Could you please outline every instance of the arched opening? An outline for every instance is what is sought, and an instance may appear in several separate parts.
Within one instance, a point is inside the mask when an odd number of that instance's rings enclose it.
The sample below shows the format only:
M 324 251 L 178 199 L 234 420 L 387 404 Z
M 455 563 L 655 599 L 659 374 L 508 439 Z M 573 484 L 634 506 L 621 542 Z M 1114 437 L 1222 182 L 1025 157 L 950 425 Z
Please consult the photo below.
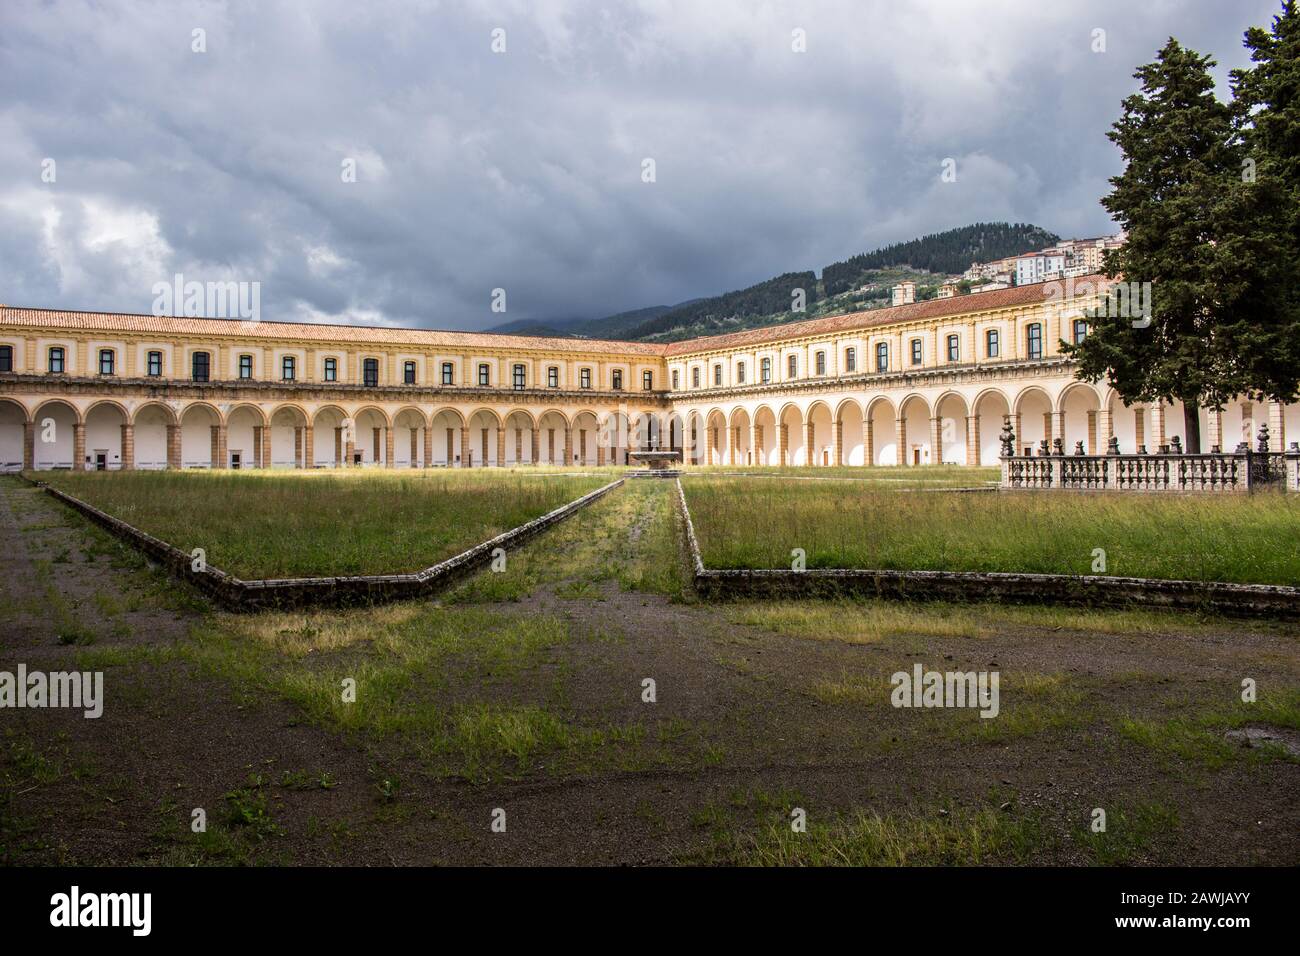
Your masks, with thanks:
M 936 464 L 952 464 L 965 465 L 973 455 L 969 454 L 969 442 L 974 437 L 968 434 L 967 407 L 965 399 L 957 393 L 948 393 L 940 397 L 935 407 L 935 415 L 939 420 L 938 430 L 940 445 L 938 452 L 931 460 Z
M 1073 455 L 1080 446 L 1088 454 L 1100 454 L 1106 451 L 1099 439 L 1098 420 L 1100 400 L 1095 390 L 1086 383 L 1068 385 L 1061 395 L 1059 409 L 1062 419 L 1063 452 Z M 1179 422 L 1181 431 L 1181 406 L 1179 412 Z
M 508 414 L 505 421 L 506 441 L 506 460 L 508 464 L 518 465 L 526 463 L 537 464 L 531 457 L 533 452 L 533 435 L 535 424 L 531 414 L 522 410 L 516 410 Z
M 69 469 L 74 468 L 75 446 L 75 433 L 79 418 L 75 409 L 66 402 L 55 400 L 45 402 L 36 409 L 33 418 L 35 423 L 33 465 L 36 470 Z
M 375 407 L 366 407 L 357 411 L 353 418 L 353 427 L 354 437 L 351 464 L 367 467 L 382 466 L 387 459 L 388 444 L 392 439 L 390 423 L 385 413 Z
M 0 470 L 7 472 L 15 472 L 24 468 L 24 442 L 27 417 L 25 408 L 15 401 L 7 399 L 0 399 Z
M 734 465 L 743 465 L 752 464 L 751 429 L 751 419 L 747 410 L 743 408 L 737 408 L 732 411 L 730 422 L 729 456 L 728 463 Z
M 847 400 L 840 404 L 836 413 L 836 427 L 839 438 L 839 462 L 832 461 L 832 464 L 855 466 L 861 466 L 867 463 L 865 457 L 865 439 L 864 418 L 862 410 L 857 401 Z
M 1001 439 L 1002 430 L 1010 416 L 1010 405 L 1005 395 L 999 391 L 990 389 L 977 396 L 975 403 L 975 426 L 977 434 L 974 444 L 978 447 L 979 460 L 975 464 L 988 465 L 999 464 L 1002 452 Z
M 312 420 L 313 446 L 312 466 L 317 467 L 341 467 L 347 459 L 348 427 L 348 416 L 343 409 L 332 405 L 323 407 L 317 410 Z
M 307 434 L 308 420 L 304 411 L 295 406 L 285 405 L 274 410 L 270 417 L 270 442 L 272 467 L 281 468 L 301 468 L 311 455 L 307 455 L 309 440 Z
M 1047 441 L 1050 451 L 1052 434 L 1052 405 L 1047 395 L 1041 388 L 1031 387 L 1021 392 L 1017 398 L 1013 415 L 1013 426 L 1017 454 L 1038 454 L 1042 441 Z
M 433 416 L 431 422 L 433 463 L 438 466 L 454 467 L 462 465 L 462 453 L 461 444 L 464 421 L 460 413 L 453 409 L 444 408 L 437 411 Z
M 215 409 L 204 403 L 193 403 L 182 410 L 181 417 L 181 463 L 183 468 L 210 468 L 221 465 L 218 447 L 221 418 Z
M 754 424 L 755 428 L 754 453 L 752 464 L 765 466 L 779 463 L 779 431 L 774 411 L 766 406 L 761 406 L 755 411 Z
M 86 415 L 85 446 L 86 468 L 99 471 L 121 469 L 123 465 L 122 453 L 124 429 L 129 419 L 122 408 L 113 402 L 100 402 L 89 409 Z
M 781 412 L 777 454 L 777 465 L 797 466 L 809 464 L 806 458 L 806 445 L 803 426 L 804 418 L 799 408 L 794 405 L 787 405 Z
M 564 451 L 565 435 L 568 424 L 563 415 L 554 410 L 548 410 L 539 419 L 537 449 L 539 463 L 551 465 L 562 464 L 564 460 Z
M 175 421 L 170 409 L 158 403 L 149 403 L 136 410 L 133 425 L 134 450 L 135 468 L 143 470 L 160 470 L 168 467 L 168 429 Z
M 589 411 L 583 411 L 574 416 L 572 427 L 573 458 L 579 463 L 586 466 L 594 466 L 598 463 L 599 424 L 595 414 Z
M 834 430 L 834 422 L 830 408 L 823 402 L 816 402 L 808 409 L 805 428 L 805 464 L 822 467 L 837 464 L 833 459 L 835 453 L 833 436 Z
M 897 411 L 888 399 L 881 397 L 872 401 L 869 407 L 867 419 L 869 423 L 868 434 L 870 448 L 866 455 L 871 465 L 898 465 L 903 463 L 897 441 Z
M 419 410 L 409 407 L 401 410 L 395 415 L 393 426 L 395 432 L 394 447 L 394 466 L 408 468 L 419 467 L 425 463 L 424 446 L 426 427 L 425 415 Z
M 917 466 L 931 463 L 937 459 L 933 455 L 931 444 L 931 417 L 928 404 L 920 395 L 914 395 L 904 400 L 900 410 L 900 416 L 904 423 L 903 444 L 903 463 L 909 466 Z
M 502 449 L 498 448 L 499 434 L 503 437 L 499 420 L 495 412 L 485 409 L 480 409 L 472 414 L 469 419 L 470 461 L 473 466 L 501 466 L 500 453 Z

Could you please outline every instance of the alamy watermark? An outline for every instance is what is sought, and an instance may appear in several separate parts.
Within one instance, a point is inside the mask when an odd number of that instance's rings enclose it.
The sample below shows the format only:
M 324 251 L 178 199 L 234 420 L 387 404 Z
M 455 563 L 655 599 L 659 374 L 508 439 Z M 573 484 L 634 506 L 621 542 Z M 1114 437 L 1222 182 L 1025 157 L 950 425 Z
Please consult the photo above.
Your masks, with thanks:
M 56 672 L 28 671 L 25 664 L 18 664 L 16 672 L 0 671 L 0 708 L 59 708 L 82 709 L 86 719 L 100 718 L 103 711 L 103 672 Z
M 981 718 L 995 718 L 1000 710 L 1000 676 L 998 671 L 942 672 L 924 670 L 922 664 L 916 663 L 911 674 L 904 671 L 895 672 L 889 679 L 894 688 L 891 694 L 891 704 L 897 708 L 979 708 Z
M 187 281 L 181 273 L 176 273 L 171 283 L 159 281 L 152 286 L 152 314 L 156 316 L 223 318 L 234 318 L 255 322 L 260 321 L 260 282 L 212 281 L 207 282 Z

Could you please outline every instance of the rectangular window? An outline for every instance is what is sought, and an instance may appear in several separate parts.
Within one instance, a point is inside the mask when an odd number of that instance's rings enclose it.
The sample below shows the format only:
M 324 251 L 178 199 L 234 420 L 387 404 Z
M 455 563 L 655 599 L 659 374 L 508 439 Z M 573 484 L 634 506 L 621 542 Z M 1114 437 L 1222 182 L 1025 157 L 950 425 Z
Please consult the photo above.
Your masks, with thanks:
M 516 390 L 524 390 L 526 383 L 526 370 L 524 364 L 515 364 L 512 369 L 513 373 L 513 388 Z
M 282 380 L 287 381 L 294 381 L 296 373 L 296 358 L 293 356 L 282 356 Z
M 714 383 L 715 387 L 720 387 L 723 383 L 723 367 L 719 364 L 714 365 Z
M 363 384 L 368 387 L 377 387 L 379 383 L 379 361 L 375 358 L 365 358 L 363 364 Z
M 960 340 L 958 335 L 954 334 L 950 334 L 947 338 L 947 353 L 949 362 L 957 362 L 960 358 Z
M 691 372 L 692 380 L 692 388 L 699 388 L 701 380 L 700 371 L 699 367 L 697 366 L 692 368 Z
M 102 349 L 99 353 L 99 373 L 102 375 L 114 375 L 115 356 L 114 352 L 110 349 Z
M 1028 326 L 1027 333 L 1027 345 L 1028 357 L 1031 359 L 1041 359 L 1043 355 L 1042 328 L 1041 324 L 1037 323 L 1033 323 Z
M 239 371 L 238 375 L 241 380 L 250 380 L 253 376 L 253 356 L 249 354 L 243 354 L 239 356 Z M 333 360 L 326 360 L 327 380 L 333 380 L 328 378 L 329 363 Z
M 584 368 L 580 370 L 580 388 L 585 389 L 590 389 L 592 379 L 591 370 L 588 368 Z
M 478 364 L 478 386 L 485 387 L 490 385 L 490 369 L 489 365 L 485 363 Z
M 613 390 L 618 391 L 623 389 L 623 375 L 622 370 L 615 369 L 612 373 L 612 386 Z
M 8 345 L 0 346 L 0 372 L 13 372 L 13 347 Z
M 48 372 L 62 375 L 65 366 L 64 351 L 63 347 L 51 347 L 48 352 Z
M 1075 319 L 1073 325 L 1073 341 L 1076 345 L 1082 343 L 1086 337 L 1088 329 L 1086 320 L 1080 319 Z
M 798 359 L 797 355 L 792 354 L 788 356 L 788 378 L 793 379 L 797 377 L 798 371 Z
M 331 357 L 324 359 L 324 380 L 327 382 L 333 382 L 337 381 L 338 367 L 338 363 L 336 358 Z
M 441 381 L 443 385 L 454 385 L 454 367 L 452 362 L 444 362 L 441 366 Z
M 766 357 L 761 360 L 760 371 L 760 375 L 761 383 L 770 383 L 771 379 L 771 359 Z
M 559 371 L 558 367 L 552 366 L 548 367 L 547 376 L 547 384 L 549 388 L 559 388 Z
M 674 369 L 671 374 L 672 389 L 677 391 L 680 387 L 679 374 L 678 370 Z
M 921 365 L 923 360 L 922 339 L 913 339 L 910 344 L 911 348 L 911 365 Z
M 195 352 L 192 356 L 192 380 L 196 382 L 209 382 L 210 356 L 208 352 Z
M 408 385 L 412 385 L 416 384 L 416 363 L 413 361 L 405 361 L 403 373 L 404 375 L 404 384 Z
M 826 374 L 826 353 L 823 351 L 818 351 L 815 360 L 816 375 L 823 376 Z
M 653 372 L 649 370 L 645 370 L 642 374 L 643 391 L 653 391 Z
M 986 332 L 986 352 L 989 359 L 998 358 L 1000 354 L 1000 349 L 999 332 L 995 329 L 991 329 Z
M 848 347 L 845 353 L 845 370 L 848 372 L 856 372 L 856 349 L 853 347 Z
M 149 351 L 147 354 L 147 375 L 154 377 L 162 376 L 162 353 L 159 351 Z
M 880 342 L 876 348 L 876 359 L 877 371 L 884 372 L 888 370 L 888 343 Z
M 746 366 L 743 361 L 736 364 L 736 378 L 737 384 L 744 384 L 746 380 Z

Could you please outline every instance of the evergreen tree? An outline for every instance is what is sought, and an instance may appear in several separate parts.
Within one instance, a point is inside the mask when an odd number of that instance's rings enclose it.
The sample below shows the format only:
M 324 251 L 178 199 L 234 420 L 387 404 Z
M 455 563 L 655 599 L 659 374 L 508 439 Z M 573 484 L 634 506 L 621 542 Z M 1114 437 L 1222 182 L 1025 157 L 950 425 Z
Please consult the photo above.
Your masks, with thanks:
M 1142 90 L 1123 100 L 1123 113 L 1107 136 L 1122 149 L 1125 171 L 1110 180 L 1113 190 L 1101 203 L 1128 232 L 1124 246 L 1105 255 L 1104 273 L 1127 282 L 1151 283 L 1149 321 L 1103 309 L 1091 318 L 1091 331 L 1081 344 L 1062 347 L 1078 361 L 1078 377 L 1092 381 L 1106 378 L 1127 403 L 1177 399 L 1183 403 L 1188 451 L 1200 451 L 1199 408 L 1202 402 L 1213 407 L 1246 390 L 1243 368 L 1229 349 L 1221 348 L 1216 331 L 1225 318 L 1223 302 L 1215 285 L 1223 254 L 1216 250 L 1220 215 L 1229 182 L 1240 179 L 1241 149 L 1235 108 L 1217 99 L 1209 69 L 1215 63 L 1170 39 L 1154 62 L 1135 71 Z

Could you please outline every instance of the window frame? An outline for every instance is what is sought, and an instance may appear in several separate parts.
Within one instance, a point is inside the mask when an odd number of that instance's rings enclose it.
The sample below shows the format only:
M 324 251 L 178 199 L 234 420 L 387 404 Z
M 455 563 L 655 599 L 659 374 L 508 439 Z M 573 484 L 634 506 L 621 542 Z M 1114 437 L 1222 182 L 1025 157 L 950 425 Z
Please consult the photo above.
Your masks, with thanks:
M 876 368 L 877 372 L 887 372 L 889 369 L 889 350 L 887 342 L 879 342 L 876 346 Z
M 547 370 L 547 384 L 548 388 L 559 388 L 559 370 L 558 366 L 549 366 Z
M 986 329 L 985 341 L 986 347 L 986 357 L 991 359 L 1000 358 L 1000 333 L 997 328 Z
M 478 387 L 491 387 L 491 374 L 490 363 L 479 363 L 477 367 L 477 383 Z
M 960 336 L 955 333 L 949 333 L 946 337 L 946 349 L 948 362 L 953 363 L 960 362 Z
M 922 365 L 924 360 L 923 347 L 923 340 L 918 337 L 910 340 L 911 358 L 911 364 L 914 366 Z
M 701 371 L 698 365 L 691 368 L 691 385 L 692 389 L 699 389 L 701 386 Z
M 211 381 L 211 354 L 203 350 L 195 350 L 191 355 L 191 381 L 203 383 Z M 200 365 L 203 369 L 200 377 Z
M 797 353 L 792 353 L 787 356 L 787 375 L 788 379 L 798 379 L 798 357 Z
M 323 372 L 323 380 L 326 382 L 338 382 L 338 362 L 337 357 L 329 356 L 324 359 Z
M 845 353 L 845 372 L 856 372 L 856 348 L 851 346 L 846 348 Z
M 653 370 L 642 370 L 642 387 L 643 391 L 653 391 Z
M 98 350 L 98 374 L 102 376 L 111 376 L 115 375 L 116 363 L 116 357 L 115 350 L 108 348 L 102 348 Z M 107 371 L 105 368 L 105 360 L 107 357 Z
M 251 380 L 253 376 L 254 363 L 252 354 L 244 353 L 238 356 L 238 378 L 241 380 Z
M 379 383 L 379 362 L 378 358 L 372 357 L 365 357 L 362 362 L 362 383 L 363 387 L 378 387 Z
M 296 356 L 288 354 L 281 356 L 281 381 L 289 382 L 296 381 Z
M 760 384 L 770 384 L 772 379 L 772 365 L 770 357 L 763 357 L 760 362 Z
M 4 344 L 0 346 L 0 372 L 13 372 L 13 361 L 14 347 L 8 344 Z
M 579 375 L 580 389 L 589 390 L 592 388 L 592 371 L 590 367 L 584 367 L 580 369 Z
M 66 350 L 63 346 L 50 346 L 47 350 L 47 374 L 65 374 L 67 365 Z
M 1044 350 L 1042 323 L 1036 322 L 1026 325 L 1026 357 L 1031 360 L 1039 360 L 1043 358 Z
M 454 363 L 450 362 L 443 362 L 441 365 L 441 384 L 445 386 L 454 385 Z
M 736 378 L 737 384 L 746 384 L 746 364 L 743 360 L 736 363 Z
M 624 387 L 623 384 L 623 369 L 613 369 L 611 373 L 611 386 L 613 391 L 622 391 Z
M 815 375 L 820 377 L 827 375 L 827 370 L 826 351 L 820 350 L 815 353 L 814 361 Z
M 146 377 L 162 377 L 164 365 L 163 358 L 163 353 L 158 350 L 148 350 L 146 353 Z M 156 360 L 156 372 L 155 369 L 155 358 Z
M 403 384 L 408 385 L 417 385 L 417 363 L 413 360 L 405 360 L 403 364 Z
M 514 363 L 512 366 L 512 386 L 514 390 L 524 390 L 526 387 L 526 366 L 521 363 Z

